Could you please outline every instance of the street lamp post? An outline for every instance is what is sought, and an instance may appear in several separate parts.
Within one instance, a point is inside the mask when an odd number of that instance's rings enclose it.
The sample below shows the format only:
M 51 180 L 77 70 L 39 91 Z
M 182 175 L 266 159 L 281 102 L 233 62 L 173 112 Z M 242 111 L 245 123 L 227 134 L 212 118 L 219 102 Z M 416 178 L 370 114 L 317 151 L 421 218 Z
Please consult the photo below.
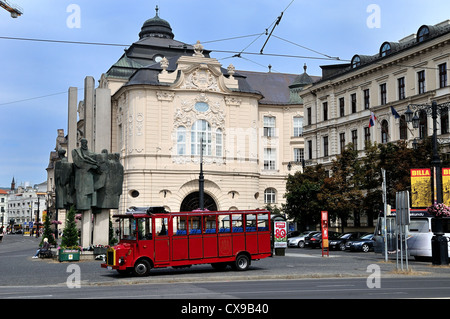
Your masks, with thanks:
M 405 118 L 407 122 L 412 122 L 414 128 L 418 128 L 420 119 L 417 115 L 417 111 L 425 111 L 427 115 L 431 115 L 433 122 L 432 149 L 432 159 L 431 163 L 433 170 L 433 204 L 443 203 L 442 180 L 441 161 L 438 153 L 437 130 L 437 116 L 444 112 L 448 112 L 449 103 L 438 104 L 434 100 L 431 105 L 423 104 L 414 104 L 408 105 L 407 111 L 405 113 Z M 434 235 L 431 241 L 432 249 L 432 263 L 436 265 L 449 264 L 448 253 L 448 243 L 447 239 L 444 235 L 443 229 L 442 218 L 438 216 L 435 220 L 435 224 Z
M 200 155 L 200 164 L 199 183 L 199 208 L 200 210 L 204 210 L 204 184 L 203 165 L 203 138 L 201 138 Z

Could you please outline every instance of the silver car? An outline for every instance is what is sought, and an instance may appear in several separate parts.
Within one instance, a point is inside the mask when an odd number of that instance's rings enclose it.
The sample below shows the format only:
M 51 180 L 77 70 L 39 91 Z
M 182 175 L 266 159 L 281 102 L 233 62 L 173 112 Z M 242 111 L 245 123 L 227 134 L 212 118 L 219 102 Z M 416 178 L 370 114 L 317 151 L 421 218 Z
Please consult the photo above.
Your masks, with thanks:
M 305 243 L 305 237 L 312 234 L 317 233 L 319 233 L 319 231 L 306 231 L 295 237 L 288 238 L 288 247 L 294 247 L 303 248 Z

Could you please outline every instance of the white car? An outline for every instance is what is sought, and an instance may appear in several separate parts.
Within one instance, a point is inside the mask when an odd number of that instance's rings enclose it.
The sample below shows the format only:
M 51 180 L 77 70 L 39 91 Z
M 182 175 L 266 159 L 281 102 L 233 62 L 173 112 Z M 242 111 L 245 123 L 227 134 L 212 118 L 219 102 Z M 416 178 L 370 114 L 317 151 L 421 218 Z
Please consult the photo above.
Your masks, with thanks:
M 288 247 L 294 247 L 303 248 L 305 243 L 305 237 L 312 234 L 313 233 L 319 233 L 319 231 L 306 231 L 295 237 L 288 238 Z

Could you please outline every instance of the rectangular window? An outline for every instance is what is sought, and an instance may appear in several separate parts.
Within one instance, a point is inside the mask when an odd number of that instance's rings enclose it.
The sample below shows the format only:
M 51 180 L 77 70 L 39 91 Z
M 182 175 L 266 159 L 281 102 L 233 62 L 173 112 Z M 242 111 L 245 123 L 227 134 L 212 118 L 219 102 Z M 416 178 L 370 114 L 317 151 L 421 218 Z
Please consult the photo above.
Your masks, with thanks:
M 217 129 L 216 132 L 216 156 L 220 157 L 222 156 L 223 142 L 223 136 L 222 131 L 221 129 Z
M 301 117 L 294 117 L 293 120 L 294 133 L 294 137 L 299 137 L 303 135 L 303 118 Z
M 357 150 L 358 148 L 358 141 L 357 130 L 352 130 L 351 132 L 352 138 L 353 150 Z
M 425 72 L 424 70 L 417 73 L 418 77 L 418 88 L 419 92 L 417 93 L 421 94 L 425 93 L 426 89 L 425 84 Z
M 369 89 L 365 89 L 364 92 L 364 107 L 365 109 L 369 109 L 370 107 L 370 93 Z
M 307 108 L 307 124 L 310 125 L 312 124 L 312 112 L 311 108 Z
M 380 103 L 381 105 L 385 105 L 387 102 L 387 88 L 386 83 L 384 83 L 380 85 Z
M 345 133 L 339 133 L 339 144 L 341 147 L 341 154 L 345 149 Z
M 311 160 L 313 156 L 312 157 L 313 152 L 312 147 L 312 141 L 310 140 L 307 142 L 308 146 L 308 159 Z
M 439 87 L 442 88 L 447 86 L 447 63 L 444 63 L 439 65 Z
M 400 139 L 406 140 L 407 138 L 407 131 L 408 129 L 406 120 L 405 115 L 403 115 L 400 117 L 399 126 Z
M 345 133 L 340 133 L 339 137 L 340 139 L 340 148 L 341 154 L 345 149 Z
M 449 119 L 448 108 L 444 108 L 441 112 L 441 116 L 440 114 L 441 120 L 441 134 L 444 134 L 449 133 Z
M 328 140 L 328 136 L 324 136 L 323 139 L 323 155 L 324 157 L 328 157 L 329 156 L 329 152 L 328 148 L 329 148 Z
M 345 115 L 345 100 L 343 97 L 339 99 L 339 103 L 340 117 L 344 117 Z
M 356 113 L 357 111 L 357 103 L 356 94 L 351 94 L 351 101 L 352 113 Z
M 302 162 L 304 159 L 304 149 L 300 148 L 294 148 L 294 162 Z
M 365 142 L 369 142 L 371 140 L 370 129 L 369 127 L 364 127 L 364 140 Z
M 276 154 L 275 149 L 269 148 L 265 148 L 264 151 L 264 169 L 267 170 L 274 170 L 275 168 L 275 162 Z
M 186 131 L 185 127 L 181 126 L 177 128 L 177 155 L 185 155 L 186 153 Z
M 272 137 L 275 136 L 275 117 L 264 116 L 264 136 L 268 137 Z
M 398 99 L 401 100 L 406 98 L 405 93 L 405 79 L 406 78 L 402 77 L 398 79 Z
M 325 102 L 323 104 L 323 120 L 326 121 L 328 120 L 328 104 L 329 103 Z

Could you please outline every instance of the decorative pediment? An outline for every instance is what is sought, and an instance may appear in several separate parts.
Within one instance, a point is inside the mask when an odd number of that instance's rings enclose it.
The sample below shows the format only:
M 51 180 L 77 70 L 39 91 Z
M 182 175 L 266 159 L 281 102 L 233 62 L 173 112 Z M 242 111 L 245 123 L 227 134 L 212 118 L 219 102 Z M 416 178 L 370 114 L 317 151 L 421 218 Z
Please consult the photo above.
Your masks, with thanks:
M 231 93 L 233 88 L 234 89 L 238 88 L 238 82 L 234 77 L 234 68 L 231 64 L 228 68 L 229 77 L 226 77 L 222 74 L 221 65 L 216 59 L 204 57 L 202 54 L 194 54 L 194 56 L 181 56 L 177 62 L 177 68 L 174 72 L 168 73 L 165 65 L 161 65 L 163 69 L 159 75 L 158 80 L 163 83 L 171 84 L 171 88 L 187 90 L 194 90 L 204 92 L 212 92 Z

